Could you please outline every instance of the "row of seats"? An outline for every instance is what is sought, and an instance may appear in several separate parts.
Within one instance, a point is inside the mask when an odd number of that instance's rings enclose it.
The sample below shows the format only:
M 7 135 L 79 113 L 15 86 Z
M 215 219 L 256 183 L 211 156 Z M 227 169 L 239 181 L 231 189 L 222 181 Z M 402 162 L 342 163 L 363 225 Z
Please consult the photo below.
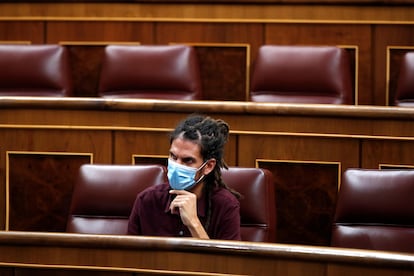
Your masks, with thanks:
M 103 234 L 127 234 L 128 218 L 137 194 L 149 186 L 167 182 L 166 169 L 163 165 L 119 165 L 88 164 L 81 166 L 78 180 L 74 188 L 67 226 L 67 232 L 76 233 Z M 231 167 L 227 170 L 222 170 L 223 179 L 227 185 L 241 193 L 244 197 L 241 201 L 240 211 L 241 215 L 241 236 L 244 241 L 263 241 L 274 242 L 276 237 L 276 213 L 274 179 L 272 173 L 265 169 Z
M 250 100 L 256 102 L 318 103 L 337 104 L 353 104 L 353 80 L 349 54 L 345 49 L 332 46 L 287 46 L 265 45 L 259 49 L 251 74 Z M 193 47 L 185 45 L 159 45 L 145 46 L 109 45 L 105 47 L 99 79 L 98 95 L 103 97 L 120 98 L 143 98 L 185 100 L 202 100 L 203 96 L 197 55 Z M 63 45 L 0 45 L 0 95 L 25 96 L 73 96 L 73 86 L 70 74 L 71 70 L 67 50 Z
M 414 253 L 414 207 L 412 200 L 414 193 L 414 170 L 396 170 L 348 169 L 344 173 L 338 196 L 332 231 L 331 245 L 337 247 L 395 251 L 399 252 Z M 155 185 L 166 181 L 166 170 L 164 166 L 158 165 L 116 165 L 89 164 L 81 166 L 78 181 L 75 185 L 66 232 L 79 233 L 108 234 L 126 234 L 129 214 L 136 196 L 141 191 L 151 185 Z M 276 212 L 274 178 L 268 169 L 255 168 L 229 167 L 229 170 L 223 170 L 222 175 L 225 182 L 244 196 L 241 200 L 241 235 L 243 241 L 268 242 L 276 242 Z

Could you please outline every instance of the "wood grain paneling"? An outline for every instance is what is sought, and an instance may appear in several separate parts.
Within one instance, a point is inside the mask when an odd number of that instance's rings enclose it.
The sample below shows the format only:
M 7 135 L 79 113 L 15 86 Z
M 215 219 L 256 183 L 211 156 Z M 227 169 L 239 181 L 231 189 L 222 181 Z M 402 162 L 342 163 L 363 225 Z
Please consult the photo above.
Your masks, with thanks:
M 373 104 L 378 105 L 385 105 L 387 101 L 387 93 L 386 95 L 387 87 L 387 52 L 388 47 L 394 47 L 396 46 L 401 47 L 414 46 L 414 25 L 410 24 L 394 25 L 384 25 L 380 24 L 375 26 L 373 30 L 373 45 L 376 46 L 372 49 L 373 59 L 372 67 L 373 69 L 373 76 L 374 84 L 373 89 L 377 98 L 373 99 Z M 394 78 L 398 78 L 397 74 L 394 71 L 389 73 Z M 391 98 L 393 95 L 393 91 L 391 90 Z M 392 83 L 396 80 L 389 80 Z M 398 68 L 392 67 L 393 70 Z
M 45 39 L 46 35 L 44 30 L 45 22 L 41 21 L 0 21 L 0 40 L 2 43 L 7 41 L 14 42 L 27 42 L 31 44 L 41 44 L 45 43 Z
M 67 219 L 74 185 L 79 167 L 83 164 L 88 163 L 92 163 L 92 155 L 84 154 L 54 153 L 18 152 L 8 152 L 7 156 L 8 160 L 7 198 L 9 198 L 8 215 L 8 221 L 6 221 L 6 230 L 25 231 L 65 232 Z
M 273 174 L 275 178 L 276 203 L 277 219 L 277 241 L 286 243 L 295 244 L 330 245 L 330 239 L 333 219 L 337 197 L 341 169 L 340 163 L 328 162 L 311 162 L 295 160 L 294 162 L 288 161 L 277 161 L 257 160 L 257 167 L 269 169 Z
M 414 139 L 404 141 L 398 140 L 392 141 L 386 140 L 364 141 L 362 144 L 362 167 L 367 168 L 379 168 L 381 164 L 385 164 L 403 166 L 414 166 L 414 161 L 412 157 L 414 156 Z
M 153 23 L 147 22 L 120 22 L 102 21 L 98 22 L 92 21 L 51 21 L 47 23 L 47 39 L 46 43 L 57 43 L 70 41 L 81 42 L 79 41 L 90 42 L 100 42 L 109 44 L 119 42 L 139 42 L 142 44 L 154 44 L 154 34 Z
M 46 127 L 39 129 L 34 128 L 29 124 L 25 129 L 19 128 L 1 129 L 0 132 L 0 163 L 2 168 L 0 171 L 0 186 L 3 187 L 0 191 L 0 199 L 1 209 L 6 210 L 6 176 L 9 170 L 17 176 L 24 172 L 11 167 L 6 167 L 6 152 L 20 151 L 27 152 L 59 152 L 63 154 L 72 152 L 79 153 L 89 153 L 93 155 L 93 160 L 99 163 L 111 163 L 112 157 L 112 142 L 110 132 L 96 131 L 98 132 L 88 131 L 81 131 L 76 133 L 72 131 L 55 129 L 49 129 Z M 28 171 L 32 165 L 29 159 L 25 165 L 27 169 L 26 172 L 28 177 L 35 183 L 46 183 L 51 172 L 55 172 L 60 168 L 53 168 L 54 162 L 50 163 L 51 167 L 39 167 L 38 175 L 32 174 Z M 0 212 L 0 226 L 5 230 L 5 212 Z M 67 177 L 71 178 L 70 176 L 62 174 L 62 178 Z M 36 178 L 42 174 L 45 178 Z M 29 113 L 26 117 L 30 117 Z M 16 178 L 18 182 L 20 178 Z

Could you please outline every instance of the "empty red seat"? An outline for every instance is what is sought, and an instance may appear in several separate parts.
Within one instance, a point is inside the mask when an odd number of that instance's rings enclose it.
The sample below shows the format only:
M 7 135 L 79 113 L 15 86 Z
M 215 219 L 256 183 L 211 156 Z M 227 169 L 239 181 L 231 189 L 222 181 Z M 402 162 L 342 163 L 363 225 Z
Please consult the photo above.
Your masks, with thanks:
M 106 47 L 100 76 L 99 91 L 99 95 L 103 97 L 118 98 L 134 98 L 184 100 L 198 100 L 202 99 L 200 74 L 196 52 L 191 46 L 181 45 L 172 45 L 164 46 L 158 45 L 146 46 L 110 45 Z
M 67 51 L 64 46 L 56 45 L 6 45 L 0 45 L 0 96 L 58 96 L 60 97 L 72 95 L 72 83 Z
M 350 57 L 345 49 L 333 46 L 287 46 L 265 45 L 260 48 L 255 62 L 253 66 L 250 94 L 250 100 L 254 102 L 302 103 L 323 104 L 353 104 L 353 80 L 351 72 Z

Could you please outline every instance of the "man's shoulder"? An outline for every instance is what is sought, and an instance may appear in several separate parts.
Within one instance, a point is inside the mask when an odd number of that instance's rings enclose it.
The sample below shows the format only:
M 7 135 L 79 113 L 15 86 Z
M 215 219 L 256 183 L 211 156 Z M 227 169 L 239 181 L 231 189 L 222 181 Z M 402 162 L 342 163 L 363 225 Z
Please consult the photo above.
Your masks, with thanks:
M 214 189 L 212 197 L 213 201 L 228 202 L 226 203 L 233 204 L 239 204 L 239 201 L 233 193 L 231 193 L 228 189 L 221 187 L 219 187 Z

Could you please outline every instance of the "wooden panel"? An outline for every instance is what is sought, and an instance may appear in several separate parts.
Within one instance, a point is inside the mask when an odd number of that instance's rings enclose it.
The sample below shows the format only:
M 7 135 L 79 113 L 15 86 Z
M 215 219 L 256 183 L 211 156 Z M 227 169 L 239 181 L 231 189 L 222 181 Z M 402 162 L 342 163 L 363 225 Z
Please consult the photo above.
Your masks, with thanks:
M 73 188 L 79 168 L 83 164 L 88 163 L 92 163 L 92 155 L 61 153 L 9 152 L 7 156 L 8 160 L 7 198 L 9 198 L 8 215 L 8 221 L 6 221 L 6 230 L 27 231 L 64 232 L 66 228 L 66 223 L 69 211 Z
M 218 100 L 223 101 L 227 100 L 236 101 L 243 101 L 247 100 L 247 96 L 249 80 L 248 69 L 249 71 L 249 61 L 250 49 L 249 45 L 243 45 L 239 46 L 230 44 L 226 45 L 221 44 L 217 45 L 212 44 L 207 46 L 205 46 L 194 44 L 198 55 L 200 70 L 202 84 L 203 100 Z
M 111 163 L 112 156 L 111 147 L 111 139 L 110 132 L 99 131 L 95 133 L 91 131 L 74 131 L 50 129 L 48 130 L 31 129 L 28 127 L 25 129 L 1 129 L 0 134 L 1 147 L 0 156 L 0 166 L 3 168 L 0 172 L 0 209 L 6 210 L 6 152 L 11 151 L 38 152 L 55 152 L 66 153 L 71 152 L 93 154 L 93 161 L 99 163 Z M 34 182 L 44 183 L 49 177 L 51 167 L 37 167 L 41 169 L 38 173 L 47 177 L 43 179 L 37 179 L 33 173 L 32 177 L 26 174 L 27 177 L 31 177 Z M 5 212 L 0 212 L 0 223 L 1 229 L 5 229 Z M 14 168 L 10 167 L 10 171 L 18 175 L 21 171 L 16 171 Z M 71 179 L 72 175 L 61 175 L 61 177 Z M 31 166 L 30 163 L 26 163 L 25 166 Z M 55 168 L 51 171 L 56 171 L 60 168 Z M 53 167 L 54 162 L 49 163 Z
M 128 42 L 139 42 L 142 44 L 153 44 L 154 42 L 153 23 L 137 22 L 118 22 L 104 21 L 97 22 L 79 21 L 81 22 L 71 21 L 51 21 L 47 23 L 47 39 L 46 43 L 75 42 L 101 42 L 105 43 Z
M 79 97 L 98 97 L 98 91 L 100 72 L 101 67 L 103 58 L 104 46 L 95 46 L 65 45 L 69 51 L 69 59 L 71 66 L 71 73 L 73 82 L 74 92 L 74 96 Z
M 350 46 L 358 48 L 358 67 L 357 76 L 358 98 L 357 102 L 360 104 L 368 104 L 372 103 L 375 96 L 372 89 L 371 68 L 372 59 L 371 30 L 371 25 L 337 24 L 266 24 L 266 35 L 265 44 L 294 45 L 312 45 Z
M 376 105 L 385 105 L 388 99 L 387 96 L 389 96 L 391 100 L 393 96 L 393 91 L 391 91 L 391 96 L 386 94 L 387 88 L 387 47 L 401 47 L 414 46 L 414 25 L 376 25 L 373 34 L 373 45 L 376 46 L 372 49 L 373 55 L 373 79 L 375 82 L 373 87 L 373 91 L 376 91 L 376 97 L 372 103 Z M 391 72 L 390 76 L 394 79 L 392 81 L 393 83 L 396 76 L 396 72 Z M 395 67 L 391 67 L 390 69 L 395 69 Z
M 336 202 L 336 194 L 339 186 L 338 182 L 343 169 L 350 167 L 359 167 L 359 144 L 358 140 L 346 139 L 339 139 L 292 137 L 265 136 L 255 135 L 246 135 L 239 138 L 239 166 L 255 166 L 251 161 L 256 160 L 257 166 L 270 169 L 275 174 L 277 222 L 277 242 L 284 243 L 310 244 L 317 245 L 328 245 L 330 241 L 331 223 Z
M 259 46 L 263 41 L 263 27 L 259 24 L 211 23 L 170 23 L 157 23 L 156 27 L 157 37 L 157 43 L 163 44 L 174 43 L 184 43 L 194 45 L 197 49 L 199 55 L 203 84 L 204 99 L 209 100 L 233 100 L 242 101 L 246 100 L 249 83 L 249 78 L 251 51 L 256 52 Z
M 414 140 L 413 139 L 409 140 L 385 140 L 363 141 L 362 144 L 362 163 L 362 167 L 367 168 L 379 168 L 381 164 L 385 164 L 397 166 L 414 166 L 414 162 L 413 158 L 414 154 Z
M 387 66 L 386 70 L 387 74 L 386 81 L 387 86 L 386 89 L 386 105 L 392 106 L 394 103 L 397 89 L 401 66 L 402 61 L 404 54 L 410 51 L 414 51 L 414 46 L 388 46 L 387 49 Z
M 155 155 L 157 156 L 164 155 L 168 156 L 169 152 L 169 140 L 168 131 L 162 132 L 154 132 L 148 131 L 142 132 L 138 131 L 134 132 L 126 131 L 116 131 L 115 134 L 114 157 L 114 163 L 119 164 L 131 164 L 134 156 L 142 156 Z
M 157 43 L 161 44 L 176 43 L 183 43 L 200 44 L 204 43 L 217 44 L 221 43 L 228 44 L 245 44 L 250 45 L 250 54 L 256 53 L 259 46 L 264 43 L 264 31 L 263 24 L 255 23 L 244 23 L 240 22 L 236 23 L 225 23 L 193 22 L 185 23 L 170 22 L 166 23 L 156 23 Z
M 169 130 L 167 131 L 154 132 L 148 131 L 143 132 L 119 131 L 115 131 L 114 159 L 114 163 L 119 164 L 130 164 L 134 158 L 137 161 L 141 160 L 143 161 L 147 160 L 148 161 L 152 159 L 151 156 L 164 156 L 168 157 L 170 148 L 169 141 Z M 235 136 L 230 136 L 229 142 L 226 144 L 224 158 L 228 165 L 235 165 L 237 161 L 236 159 L 237 145 Z M 172 128 L 176 125 L 171 124 Z M 164 164 L 163 160 L 160 164 Z M 149 158 L 144 158 L 146 156 Z
M 12 41 L 23 42 L 28 42 L 32 44 L 41 44 L 45 42 L 44 22 L 39 21 L 0 21 L 0 41 L 9 41 L 14 42 Z
M 257 167 L 269 169 L 273 173 L 275 180 L 277 222 L 276 241 L 279 242 L 293 244 L 330 245 L 330 239 L 332 228 L 332 223 L 334 215 L 340 176 L 340 163 L 295 161 L 274 161 L 258 160 Z

